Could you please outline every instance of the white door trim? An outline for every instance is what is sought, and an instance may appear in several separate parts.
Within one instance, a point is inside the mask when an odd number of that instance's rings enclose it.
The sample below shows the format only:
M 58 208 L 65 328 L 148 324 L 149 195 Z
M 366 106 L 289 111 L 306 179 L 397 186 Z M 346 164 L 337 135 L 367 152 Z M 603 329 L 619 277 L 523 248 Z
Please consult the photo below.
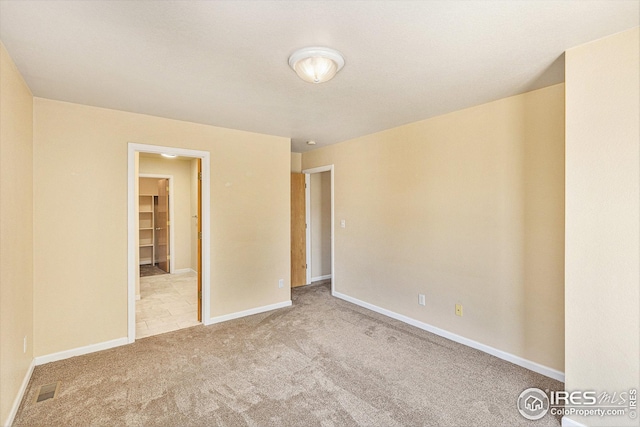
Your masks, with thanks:
M 335 259 L 335 180 L 334 165 L 328 165 L 302 170 L 302 173 L 309 174 L 324 172 L 330 171 L 331 177 L 331 273 L 332 277 L 331 286 L 331 293 L 334 294 L 337 280 L 336 278 Z M 310 273 L 310 262 L 308 269 Z
M 148 178 L 169 179 L 169 195 L 170 193 L 169 202 L 169 211 L 170 221 L 174 221 L 174 206 L 173 202 L 174 196 L 174 179 L 173 175 L 159 174 L 147 174 L 139 173 L 138 176 L 140 178 Z M 169 247 L 170 257 L 170 272 L 171 274 L 175 273 L 175 248 L 174 243 L 175 241 L 174 226 L 170 224 L 170 237 L 169 235 L 170 243 Z M 154 234 L 155 236 L 155 229 Z
M 194 158 L 200 158 L 202 162 L 202 299 L 202 318 L 205 325 L 210 317 L 210 265 L 211 261 L 210 250 L 211 245 L 210 226 L 210 213 L 211 209 L 210 194 L 210 153 L 205 151 L 141 144 L 128 142 L 128 210 L 127 214 L 128 220 L 128 284 L 127 301 L 128 331 L 127 338 L 129 343 L 133 343 L 135 339 L 135 308 L 136 250 L 136 236 L 139 232 L 136 227 L 135 208 L 137 204 L 135 197 L 135 153 L 140 152 L 161 154 L 163 153 Z
M 311 226 L 311 200 L 310 202 L 311 183 L 310 174 L 306 173 L 305 176 L 305 211 L 306 233 L 306 262 L 306 285 L 310 284 L 312 280 L 311 273 Z

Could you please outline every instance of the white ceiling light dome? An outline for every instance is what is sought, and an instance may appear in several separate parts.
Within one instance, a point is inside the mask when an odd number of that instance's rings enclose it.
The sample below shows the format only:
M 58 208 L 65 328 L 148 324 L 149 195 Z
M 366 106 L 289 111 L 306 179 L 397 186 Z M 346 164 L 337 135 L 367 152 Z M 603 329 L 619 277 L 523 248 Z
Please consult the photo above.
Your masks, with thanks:
M 303 80 L 310 83 L 323 83 L 333 78 L 336 74 L 345 64 L 344 58 L 341 53 L 336 50 L 324 47 L 307 47 L 295 51 L 289 58 L 289 65 L 297 74 Z

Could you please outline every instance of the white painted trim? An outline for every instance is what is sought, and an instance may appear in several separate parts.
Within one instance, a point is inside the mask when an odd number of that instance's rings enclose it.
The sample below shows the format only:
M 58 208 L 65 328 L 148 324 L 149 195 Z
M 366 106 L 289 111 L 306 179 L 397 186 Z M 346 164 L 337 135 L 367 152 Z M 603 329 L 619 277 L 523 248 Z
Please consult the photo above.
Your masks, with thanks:
M 244 317 L 265 312 L 286 307 L 291 306 L 293 301 L 289 300 L 282 302 L 273 304 L 254 308 L 242 311 L 214 317 L 207 320 L 204 324 L 206 325 L 210 325 Z
M 174 221 L 175 217 L 174 212 L 174 179 L 173 175 L 155 174 L 147 174 L 139 173 L 138 176 L 140 178 L 148 178 L 169 179 L 169 196 L 169 215 L 170 221 Z M 169 246 L 170 262 L 169 268 L 170 272 L 174 272 L 175 268 L 175 226 L 170 226 Z M 152 264 L 155 263 L 155 259 L 152 260 Z
M 182 269 L 172 270 L 173 272 L 172 274 L 178 275 L 180 274 L 193 273 L 191 272 L 196 273 L 193 269 L 189 268 L 184 268 Z
M 331 289 L 332 295 L 335 291 L 336 285 L 335 250 L 335 173 L 334 164 L 323 166 L 302 170 L 303 173 L 308 174 L 330 171 L 331 173 L 331 272 L 332 276 Z
M 211 234 L 210 230 L 211 208 L 212 210 L 210 197 L 211 193 L 210 187 L 211 183 L 210 173 L 210 157 L 209 152 L 205 152 L 201 162 L 202 181 L 201 186 L 201 195 L 202 235 L 202 307 L 201 319 L 207 319 L 210 317 L 211 307 L 210 290 L 211 254 Z
M 330 166 L 331 178 L 331 275 L 332 273 L 331 291 L 334 292 L 335 288 L 336 279 L 335 258 L 336 251 L 335 250 L 335 190 L 334 192 L 335 185 L 335 181 L 334 166 L 332 165 Z
M 564 427 L 587 427 L 586 425 L 578 422 L 571 419 L 566 416 L 563 416 L 561 420 L 561 426 Z
M 108 349 L 125 345 L 129 343 L 127 336 L 117 339 L 67 350 L 43 356 L 39 356 L 35 358 L 35 365 L 37 366 L 56 361 L 67 359 L 73 357 L 91 353 Z
M 307 264 L 306 273 L 306 284 L 310 284 L 312 280 L 311 275 L 311 267 L 312 263 L 311 254 L 311 226 L 311 200 L 310 202 L 311 194 L 311 183 L 310 174 L 306 173 L 305 176 L 305 211 L 306 233 L 306 266 Z
M 14 400 L 13 404 L 6 420 L 3 426 L 12 426 L 13 422 L 23 398 L 35 367 L 35 359 L 32 360 L 24 377 L 18 392 Z
M 504 360 L 559 381 L 564 382 L 564 373 L 551 368 L 509 353 L 461 336 L 431 325 L 374 305 L 349 296 L 338 292 L 332 292 L 332 295 L 336 297 L 368 309 L 378 313 L 403 322 L 453 341 L 484 352 Z
M 331 279 L 333 275 L 329 274 L 327 275 L 326 275 L 314 277 L 310 280 L 313 282 L 322 280 Z
M 164 153 L 193 158 L 200 158 L 202 162 L 202 280 L 202 319 L 209 319 L 211 310 L 210 292 L 211 238 L 210 228 L 211 208 L 210 187 L 211 183 L 210 158 L 210 152 L 204 151 L 151 145 L 128 142 L 128 149 L 128 260 L 128 291 L 127 295 L 128 307 L 127 314 L 128 318 L 127 322 L 128 326 L 127 336 L 129 344 L 135 341 L 135 302 L 136 254 L 137 248 L 135 242 L 138 231 L 136 227 L 135 209 L 136 203 L 134 190 L 135 180 L 135 152 L 155 153 L 160 154 Z

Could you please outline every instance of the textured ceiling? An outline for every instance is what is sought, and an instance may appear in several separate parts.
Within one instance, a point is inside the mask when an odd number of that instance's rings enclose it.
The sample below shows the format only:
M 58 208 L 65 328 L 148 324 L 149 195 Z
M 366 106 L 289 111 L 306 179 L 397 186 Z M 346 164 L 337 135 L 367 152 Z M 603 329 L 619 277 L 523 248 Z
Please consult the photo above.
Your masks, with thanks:
M 263 133 L 292 137 L 292 151 L 307 151 L 304 141 L 312 139 L 318 143 L 314 148 L 564 81 L 563 50 L 640 24 L 639 0 L 569 1 L 280 1 L 4 1 L 0 2 L 0 36 L 35 96 Z M 312 45 L 325 45 L 343 52 L 347 64 L 331 82 L 319 85 L 302 82 L 288 66 L 287 59 L 295 49 Z

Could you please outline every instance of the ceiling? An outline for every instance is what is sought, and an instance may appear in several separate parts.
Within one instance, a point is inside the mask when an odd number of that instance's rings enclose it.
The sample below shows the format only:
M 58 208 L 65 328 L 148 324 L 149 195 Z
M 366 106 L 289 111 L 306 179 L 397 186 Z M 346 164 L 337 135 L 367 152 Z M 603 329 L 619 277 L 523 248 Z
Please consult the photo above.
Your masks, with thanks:
M 640 0 L 562 1 L 313 1 L 38 1 L 2 0 L 0 4 L 0 37 L 35 96 L 293 138 L 291 151 L 300 152 L 564 81 L 563 50 L 640 24 Z M 288 66 L 288 56 L 301 46 L 326 46 L 342 51 L 347 64 L 332 81 L 318 85 L 302 82 Z M 317 140 L 315 147 L 306 146 L 305 140 Z

